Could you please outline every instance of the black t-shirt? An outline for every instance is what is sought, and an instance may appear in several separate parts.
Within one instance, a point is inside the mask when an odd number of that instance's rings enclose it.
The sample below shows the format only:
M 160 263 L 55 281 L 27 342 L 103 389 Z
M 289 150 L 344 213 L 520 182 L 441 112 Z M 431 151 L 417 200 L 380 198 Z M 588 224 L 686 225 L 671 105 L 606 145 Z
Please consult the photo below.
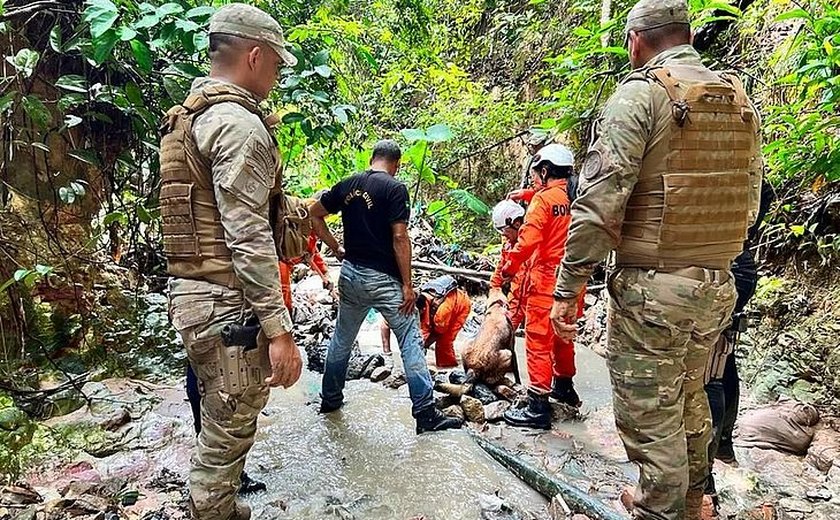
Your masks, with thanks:
M 379 171 L 365 171 L 343 180 L 321 197 L 320 202 L 329 213 L 341 213 L 344 230 L 345 257 L 349 262 L 394 276 L 399 281 L 401 277 L 393 247 L 392 223 L 408 222 L 410 214 L 408 191 L 405 185 L 385 172 Z

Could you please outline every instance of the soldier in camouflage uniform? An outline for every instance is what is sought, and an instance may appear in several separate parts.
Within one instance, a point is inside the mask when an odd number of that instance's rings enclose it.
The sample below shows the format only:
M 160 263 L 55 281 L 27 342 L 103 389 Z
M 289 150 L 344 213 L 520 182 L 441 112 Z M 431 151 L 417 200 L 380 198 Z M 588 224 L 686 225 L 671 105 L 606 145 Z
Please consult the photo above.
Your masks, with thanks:
M 280 188 L 278 157 L 273 133 L 258 105 L 275 85 L 280 66 L 297 62 L 285 48 L 281 26 L 262 10 L 243 4 L 229 4 L 218 11 L 210 21 L 211 76 L 195 80 L 188 99 L 168 112 L 161 145 L 161 207 L 164 245 L 170 276 L 170 319 L 182 338 L 201 390 L 201 428 L 190 474 L 191 512 L 197 520 L 247 520 L 251 510 L 235 498 L 246 456 L 254 441 L 257 418 L 267 401 L 270 386 L 292 386 L 301 375 L 301 358 L 291 336 L 292 323 L 281 294 L 277 254 L 269 221 L 269 197 Z M 261 326 L 258 351 L 271 369 L 253 371 L 254 365 L 246 365 L 246 378 L 228 376 L 232 371 L 221 367 L 231 358 L 219 335 L 227 324 L 241 323 L 249 316 L 255 317 Z
M 593 141 L 584 163 L 568 241 L 557 280 L 552 318 L 557 335 L 574 337 L 577 296 L 598 263 L 615 249 L 615 264 L 608 278 L 609 303 L 607 359 L 611 377 L 616 424 L 630 459 L 640 465 L 640 480 L 633 502 L 634 518 L 664 520 L 699 519 L 711 429 L 709 407 L 703 388 L 705 367 L 710 348 L 727 325 L 736 297 L 730 267 L 756 214 L 761 175 L 757 115 L 736 76 L 709 71 L 692 47 L 686 0 L 642 0 L 629 12 L 626 30 L 631 63 L 635 69 L 622 83 L 602 111 Z

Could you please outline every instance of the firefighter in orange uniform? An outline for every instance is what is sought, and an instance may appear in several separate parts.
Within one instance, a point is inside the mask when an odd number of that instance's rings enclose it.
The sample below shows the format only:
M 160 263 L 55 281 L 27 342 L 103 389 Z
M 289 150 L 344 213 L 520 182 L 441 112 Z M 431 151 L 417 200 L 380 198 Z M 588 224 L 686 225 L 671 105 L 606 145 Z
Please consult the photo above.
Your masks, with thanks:
M 550 311 L 553 304 L 553 290 L 556 279 L 556 270 L 563 257 L 571 217 L 567 183 L 573 172 L 574 157 L 570 150 L 563 145 L 551 144 L 539 150 L 532 167 L 539 182 L 538 190 L 530 204 L 516 242 L 501 269 L 502 278 L 513 281 L 526 262 L 530 262 L 529 277 L 525 307 L 525 324 L 527 369 L 530 381 L 527 407 L 511 409 L 503 415 L 505 420 L 510 425 L 547 429 L 551 428 L 551 410 L 548 396 L 576 408 L 582 403 L 574 388 L 572 379 L 576 372 L 574 358 L 574 344 L 555 335 L 550 319 Z
M 292 302 L 291 274 L 295 265 L 306 262 L 312 271 L 320 277 L 325 289 L 332 291 L 333 285 L 328 275 L 327 267 L 317 248 L 317 237 L 313 231 L 309 237 L 307 252 L 304 256 L 293 260 L 289 262 L 280 261 L 278 265 L 280 272 L 281 287 L 285 305 L 291 313 L 293 307 Z
M 508 263 L 511 252 L 514 248 L 525 216 L 525 209 L 519 204 L 511 200 L 502 200 L 493 209 L 492 216 L 493 226 L 503 237 L 503 242 L 500 260 L 497 265 L 490 282 L 490 292 L 488 296 L 488 306 L 498 302 L 507 303 L 507 316 L 511 324 L 512 330 L 516 331 L 525 319 L 525 314 L 527 287 L 529 276 L 529 268 L 526 261 L 510 281 L 506 297 L 502 291 L 506 281 L 502 275 L 502 268 Z

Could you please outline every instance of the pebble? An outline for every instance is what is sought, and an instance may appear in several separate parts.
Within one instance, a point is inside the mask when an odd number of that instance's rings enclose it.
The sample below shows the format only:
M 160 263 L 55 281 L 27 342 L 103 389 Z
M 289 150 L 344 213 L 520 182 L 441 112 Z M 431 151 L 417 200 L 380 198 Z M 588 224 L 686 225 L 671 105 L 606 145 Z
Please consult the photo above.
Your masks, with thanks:
M 457 405 L 453 405 L 446 408 L 442 410 L 445 416 L 456 418 L 462 421 L 465 419 L 465 415 L 464 411 L 461 406 Z

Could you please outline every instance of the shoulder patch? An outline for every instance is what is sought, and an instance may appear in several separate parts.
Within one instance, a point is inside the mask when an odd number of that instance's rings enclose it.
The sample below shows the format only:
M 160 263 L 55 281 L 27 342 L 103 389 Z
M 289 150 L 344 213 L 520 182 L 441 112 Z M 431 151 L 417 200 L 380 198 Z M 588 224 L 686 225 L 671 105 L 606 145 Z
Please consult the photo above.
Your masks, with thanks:
M 582 167 L 582 175 L 588 182 L 596 178 L 600 172 L 602 167 L 602 159 L 600 151 L 596 149 L 593 149 L 588 152 Z
M 225 174 L 220 183 L 221 187 L 253 207 L 261 206 L 267 202 L 270 191 L 274 188 L 276 161 L 275 156 L 269 148 L 258 135 L 256 130 L 252 130 L 242 148 L 242 153 L 232 165 L 229 171 Z

